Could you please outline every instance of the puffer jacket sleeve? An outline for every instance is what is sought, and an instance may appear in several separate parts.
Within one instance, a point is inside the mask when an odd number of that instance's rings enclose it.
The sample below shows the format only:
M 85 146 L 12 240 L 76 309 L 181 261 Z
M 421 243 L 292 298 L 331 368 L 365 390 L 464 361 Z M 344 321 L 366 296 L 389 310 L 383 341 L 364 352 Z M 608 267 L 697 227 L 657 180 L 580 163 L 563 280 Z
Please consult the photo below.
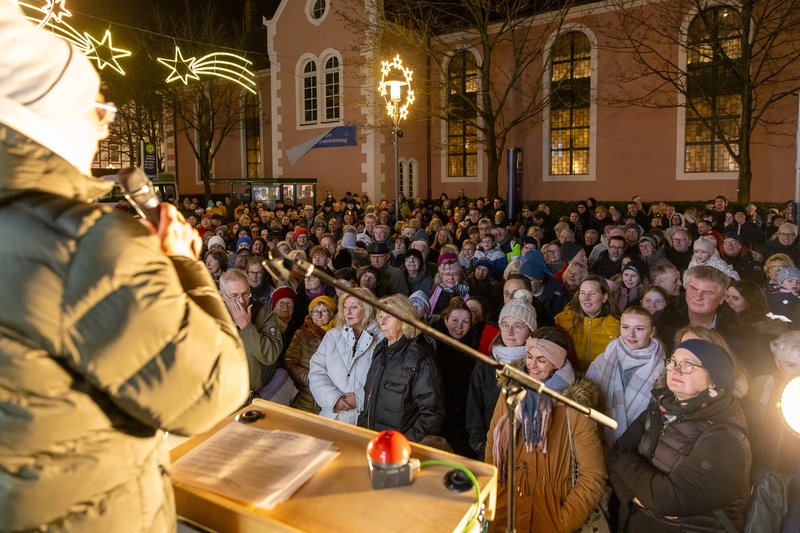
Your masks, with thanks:
M 567 305 L 560 313 L 556 314 L 554 318 L 556 325 L 571 335 L 574 326 L 573 323 L 573 313 L 571 308 Z
M 338 389 L 331 379 L 329 365 L 329 359 L 336 357 L 337 343 L 344 343 L 339 328 L 333 328 L 327 332 L 310 362 L 309 377 L 309 384 L 313 397 L 322 410 L 332 412 L 337 401 L 345 392 Z
M 66 274 L 59 350 L 68 365 L 83 375 L 124 411 L 143 424 L 181 434 L 192 434 L 210 429 L 219 419 L 236 409 L 245 397 L 248 385 L 247 365 L 241 342 L 213 281 L 204 265 L 188 258 L 169 258 L 161 252 L 159 240 L 137 222 L 111 212 L 101 217 L 81 238 Z
M 309 370 L 303 364 L 303 356 L 309 342 L 305 339 L 308 334 L 301 326 L 295 333 L 287 348 L 284 363 L 287 371 L 295 384 L 308 384 Z
M 420 358 L 418 372 L 415 380 L 411 385 L 411 395 L 418 410 L 418 414 L 411 428 L 406 431 L 405 435 L 410 441 L 418 442 L 428 435 L 439 435 L 444 418 L 444 405 L 443 401 L 441 379 L 432 356 L 428 354 Z M 423 351 L 430 352 L 430 348 L 426 346 Z M 427 343 L 420 339 L 414 343 Z
M 569 409 L 564 409 L 566 416 L 570 416 L 576 459 L 579 466 L 576 483 L 563 502 L 560 509 L 560 522 L 562 531 L 569 532 L 579 530 L 582 525 L 599 502 L 604 491 L 607 475 L 603 449 L 596 423 L 584 416 L 577 416 Z

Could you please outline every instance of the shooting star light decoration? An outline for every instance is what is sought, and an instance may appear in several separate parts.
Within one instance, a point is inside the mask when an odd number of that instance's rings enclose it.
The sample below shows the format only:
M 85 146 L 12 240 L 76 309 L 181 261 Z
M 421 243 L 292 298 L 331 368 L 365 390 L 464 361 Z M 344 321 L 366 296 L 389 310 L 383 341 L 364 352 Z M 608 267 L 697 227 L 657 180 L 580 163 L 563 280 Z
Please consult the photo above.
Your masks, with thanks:
M 225 52 L 217 52 L 208 54 L 198 59 L 194 57 L 184 58 L 180 49 L 176 46 L 174 59 L 157 58 L 158 62 L 171 70 L 165 81 L 169 83 L 179 80 L 187 86 L 189 78 L 199 80 L 201 75 L 213 76 L 225 79 L 238 84 L 252 93 L 256 95 L 254 73 L 247 68 L 252 62 L 240 56 Z
M 113 47 L 110 30 L 106 30 L 102 39 L 98 40 L 86 32 L 81 33 L 62 19 L 72 15 L 65 7 L 65 0 L 47 0 L 43 6 L 37 6 L 18 0 L 18 5 L 22 7 L 25 17 L 39 26 L 49 30 L 59 37 L 73 44 L 90 60 L 97 64 L 98 69 L 102 70 L 108 67 L 122 75 L 126 74 L 116 59 L 132 56 L 132 52 L 124 49 Z M 44 13 L 44 18 L 29 15 L 30 11 Z

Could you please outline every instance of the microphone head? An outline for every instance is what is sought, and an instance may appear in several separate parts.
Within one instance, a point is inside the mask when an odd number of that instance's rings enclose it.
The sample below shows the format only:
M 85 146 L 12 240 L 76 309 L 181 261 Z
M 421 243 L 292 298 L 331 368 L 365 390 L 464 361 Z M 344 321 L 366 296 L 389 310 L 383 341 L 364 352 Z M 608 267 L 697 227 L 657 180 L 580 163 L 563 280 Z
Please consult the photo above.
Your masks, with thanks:
M 131 200 L 141 208 L 154 208 L 158 207 L 159 201 L 152 184 L 150 180 L 144 172 L 138 167 L 133 166 L 120 170 L 117 174 L 119 184 L 124 193 L 129 196 Z
M 146 174 L 139 168 L 134 166 L 132 166 L 120 170 L 117 174 L 120 187 L 124 189 L 127 192 L 134 193 L 145 187 L 150 187 L 150 181 Z

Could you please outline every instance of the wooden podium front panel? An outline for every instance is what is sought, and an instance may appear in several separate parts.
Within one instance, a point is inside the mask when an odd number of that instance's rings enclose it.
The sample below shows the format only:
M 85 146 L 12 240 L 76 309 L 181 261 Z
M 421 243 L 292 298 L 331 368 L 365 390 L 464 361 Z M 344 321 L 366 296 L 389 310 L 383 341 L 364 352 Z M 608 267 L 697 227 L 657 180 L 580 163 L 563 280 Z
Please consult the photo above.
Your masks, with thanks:
M 366 456 L 366 447 L 374 432 L 261 400 L 255 400 L 248 409 L 260 409 L 267 415 L 254 426 L 295 432 L 334 442 L 340 452 L 339 456 L 317 473 L 289 499 L 270 511 L 178 482 L 174 482 L 178 514 L 219 532 L 292 531 L 327 532 L 424 531 L 461 531 L 471 515 L 475 498 L 474 489 L 460 494 L 451 493 L 443 484 L 443 476 L 451 469 L 444 466 L 428 466 L 415 473 L 412 485 L 392 489 L 372 490 Z M 433 459 L 453 462 L 469 468 L 478 479 L 487 519 L 494 517 L 497 477 L 494 466 L 412 443 L 412 456 L 423 461 Z M 232 415 L 208 433 L 189 440 L 172 451 L 172 462 L 176 461 L 204 440 L 233 420 Z

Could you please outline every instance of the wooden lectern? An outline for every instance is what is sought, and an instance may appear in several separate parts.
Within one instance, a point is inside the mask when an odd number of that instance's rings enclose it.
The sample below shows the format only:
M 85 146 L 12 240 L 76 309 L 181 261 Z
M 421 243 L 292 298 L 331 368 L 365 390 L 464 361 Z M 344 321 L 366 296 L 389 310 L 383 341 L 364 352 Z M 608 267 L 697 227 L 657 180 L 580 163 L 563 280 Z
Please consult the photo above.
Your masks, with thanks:
M 316 474 L 287 501 L 269 511 L 179 482 L 174 482 L 178 514 L 205 527 L 224 533 L 277 532 L 391 532 L 462 531 L 473 513 L 475 498 L 474 489 L 458 494 L 449 491 L 443 484 L 443 477 L 450 469 L 444 466 L 427 466 L 418 471 L 411 486 L 372 491 L 366 457 L 366 447 L 375 432 L 324 418 L 262 400 L 255 400 L 248 409 L 261 409 L 267 416 L 253 424 L 259 427 L 296 432 L 331 441 L 341 451 L 340 455 Z M 417 444 L 412 444 L 412 456 L 421 460 L 443 460 L 459 464 L 472 470 L 478 480 L 487 520 L 494 517 L 497 482 L 497 472 L 493 466 Z M 176 461 L 204 440 L 233 420 L 232 415 L 207 434 L 190 439 L 172 451 L 172 462 Z

